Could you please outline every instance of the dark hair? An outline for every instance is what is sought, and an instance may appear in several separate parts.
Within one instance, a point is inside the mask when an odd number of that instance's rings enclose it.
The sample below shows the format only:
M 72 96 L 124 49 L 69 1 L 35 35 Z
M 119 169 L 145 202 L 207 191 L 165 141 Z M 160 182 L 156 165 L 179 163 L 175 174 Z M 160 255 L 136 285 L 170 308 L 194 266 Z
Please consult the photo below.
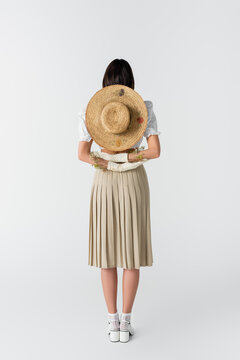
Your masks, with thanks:
M 122 59 L 114 59 L 107 67 L 104 75 L 102 83 L 102 87 L 106 87 L 106 86 L 118 84 L 127 86 L 133 89 L 135 84 L 132 69 L 130 65 L 126 60 Z

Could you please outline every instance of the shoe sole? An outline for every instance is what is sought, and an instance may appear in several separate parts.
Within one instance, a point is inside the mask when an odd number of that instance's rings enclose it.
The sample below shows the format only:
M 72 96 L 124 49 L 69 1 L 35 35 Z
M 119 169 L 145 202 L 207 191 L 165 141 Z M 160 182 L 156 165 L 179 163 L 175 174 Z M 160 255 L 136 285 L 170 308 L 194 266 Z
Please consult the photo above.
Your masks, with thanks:
M 120 331 L 110 331 L 110 341 L 115 342 L 119 341 L 120 339 Z
M 120 331 L 120 342 L 124 342 L 124 343 L 129 341 L 129 335 L 130 335 L 129 331 Z

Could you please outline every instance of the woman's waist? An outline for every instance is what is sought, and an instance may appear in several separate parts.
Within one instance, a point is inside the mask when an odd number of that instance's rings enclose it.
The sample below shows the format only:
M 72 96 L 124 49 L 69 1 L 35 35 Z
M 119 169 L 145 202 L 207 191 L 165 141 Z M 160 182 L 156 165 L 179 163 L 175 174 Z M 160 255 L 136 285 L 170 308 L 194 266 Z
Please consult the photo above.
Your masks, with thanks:
M 125 150 L 119 151 L 113 151 L 103 148 L 99 150 L 102 152 L 104 152 L 109 154 L 113 154 L 126 153 L 130 153 L 134 151 L 135 150 L 134 148 L 130 148 Z

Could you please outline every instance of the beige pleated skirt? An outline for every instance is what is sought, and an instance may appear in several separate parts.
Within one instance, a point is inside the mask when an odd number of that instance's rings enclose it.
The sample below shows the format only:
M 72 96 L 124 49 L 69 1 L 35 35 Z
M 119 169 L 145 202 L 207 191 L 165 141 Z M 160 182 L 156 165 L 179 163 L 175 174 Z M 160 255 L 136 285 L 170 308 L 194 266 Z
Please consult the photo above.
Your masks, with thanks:
M 153 260 L 151 237 L 150 202 L 150 194 L 147 174 L 144 165 L 138 167 L 124 172 L 104 171 L 100 169 L 95 169 L 90 200 L 89 229 L 89 252 L 88 265 L 103 268 L 121 267 L 127 269 L 138 269 L 142 266 L 152 266 Z

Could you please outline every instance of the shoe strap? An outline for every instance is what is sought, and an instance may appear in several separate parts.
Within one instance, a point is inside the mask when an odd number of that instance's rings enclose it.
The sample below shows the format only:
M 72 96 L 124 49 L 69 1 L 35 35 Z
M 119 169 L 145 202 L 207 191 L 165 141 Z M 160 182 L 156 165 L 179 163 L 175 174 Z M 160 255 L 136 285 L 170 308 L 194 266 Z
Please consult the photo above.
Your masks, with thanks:
M 108 320 L 108 323 L 115 322 L 120 322 L 120 321 L 116 319 L 117 320 Z

